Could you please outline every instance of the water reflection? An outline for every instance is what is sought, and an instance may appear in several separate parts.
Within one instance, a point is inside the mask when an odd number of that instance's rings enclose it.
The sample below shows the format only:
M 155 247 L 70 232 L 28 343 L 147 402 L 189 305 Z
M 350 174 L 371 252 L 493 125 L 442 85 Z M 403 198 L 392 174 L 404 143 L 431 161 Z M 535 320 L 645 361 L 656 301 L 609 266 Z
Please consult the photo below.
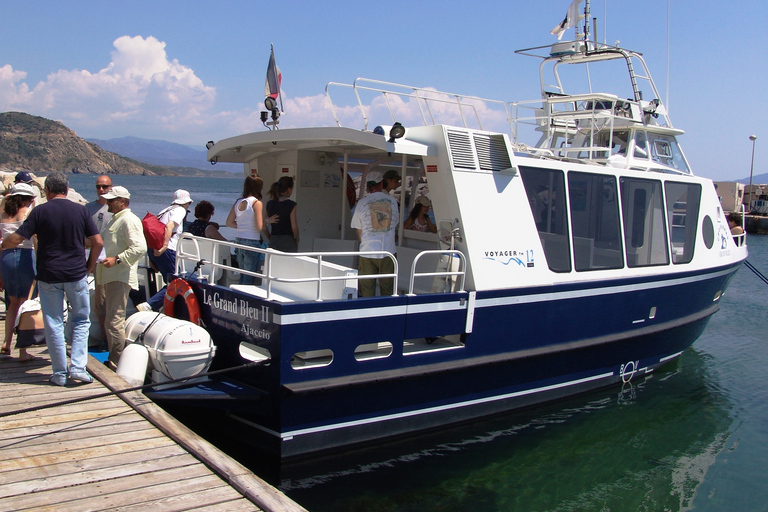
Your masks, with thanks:
M 691 349 L 679 361 L 642 381 L 526 412 L 503 416 L 473 425 L 376 448 L 281 467 L 280 489 L 311 511 L 396 510 L 683 510 L 688 507 L 707 471 L 728 440 L 731 421 L 728 396 L 708 390 L 706 357 Z

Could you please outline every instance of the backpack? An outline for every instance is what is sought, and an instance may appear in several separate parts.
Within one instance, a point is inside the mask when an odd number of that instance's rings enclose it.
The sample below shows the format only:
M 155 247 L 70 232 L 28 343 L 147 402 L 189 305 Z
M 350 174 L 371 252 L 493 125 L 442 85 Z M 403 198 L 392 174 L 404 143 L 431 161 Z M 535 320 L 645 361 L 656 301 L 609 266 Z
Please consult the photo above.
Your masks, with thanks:
M 156 215 L 148 212 L 142 220 L 142 224 L 144 233 L 148 248 L 154 250 L 158 250 L 162 248 L 165 238 L 165 226 Z

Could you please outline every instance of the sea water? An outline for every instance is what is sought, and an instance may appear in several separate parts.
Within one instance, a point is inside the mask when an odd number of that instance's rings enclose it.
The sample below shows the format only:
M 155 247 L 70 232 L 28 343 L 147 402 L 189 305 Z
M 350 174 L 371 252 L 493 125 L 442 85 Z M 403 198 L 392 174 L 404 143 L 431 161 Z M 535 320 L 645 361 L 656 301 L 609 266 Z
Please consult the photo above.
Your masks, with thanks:
M 232 438 L 229 424 L 196 421 L 200 416 L 184 418 L 189 425 L 312 512 L 377 511 L 611 511 L 660 510 L 747 511 L 768 510 L 768 343 L 768 286 L 744 266 L 737 273 L 705 332 L 680 358 L 645 378 L 617 387 L 451 429 L 427 433 L 410 439 L 360 450 L 347 451 L 306 462 L 279 465 Z M 210 200 L 217 209 L 213 219 L 223 224 L 230 207 L 241 192 L 242 178 L 199 178 L 116 176 L 112 181 L 132 191 L 131 205 L 137 216 L 166 207 L 177 187 L 189 190 L 194 200 Z M 768 275 L 768 236 L 749 236 L 749 259 L 763 274 Z M 95 199 L 95 176 L 71 175 L 70 184 L 90 200 Z
M 221 177 L 180 177 L 156 176 L 112 175 L 113 185 L 125 186 L 131 194 L 130 205 L 132 212 L 141 218 L 148 212 L 157 213 L 171 204 L 175 190 L 182 189 L 189 191 L 193 201 L 187 216 L 188 223 L 194 221 L 194 207 L 200 200 L 207 200 L 213 204 L 215 211 L 211 220 L 220 224 L 220 232 L 229 239 L 234 239 L 234 229 L 223 226 L 235 200 L 242 194 L 244 175 L 240 174 L 236 175 L 221 171 Z M 72 174 L 68 176 L 70 186 L 90 202 L 97 198 L 95 186 L 98 175 Z

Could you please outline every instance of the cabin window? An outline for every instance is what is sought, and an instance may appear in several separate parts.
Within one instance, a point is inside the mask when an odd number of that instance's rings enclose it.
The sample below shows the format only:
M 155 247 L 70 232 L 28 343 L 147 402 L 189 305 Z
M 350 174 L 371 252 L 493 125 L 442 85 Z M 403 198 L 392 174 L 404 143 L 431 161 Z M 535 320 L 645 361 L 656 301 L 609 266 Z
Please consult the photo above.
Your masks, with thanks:
M 620 184 L 627 267 L 637 267 L 668 264 L 669 260 L 661 184 L 659 181 L 630 178 L 622 178 Z
M 571 268 L 568 230 L 565 199 L 564 172 L 557 170 L 543 169 L 521 166 L 520 170 L 531 210 L 539 235 L 549 269 L 555 272 L 570 272 Z
M 573 236 L 574 266 L 577 271 L 583 271 L 622 268 L 623 264 L 621 233 L 619 220 L 618 199 L 616 180 L 614 176 L 576 172 L 569 172 L 568 177 L 569 196 L 571 215 L 571 229 Z
M 635 159 L 648 160 L 649 157 L 648 153 L 648 149 L 647 138 L 646 133 L 642 131 L 638 131 L 635 135 L 635 145 L 633 154 Z
M 675 138 L 671 136 L 649 133 L 651 153 L 651 157 L 653 161 L 672 168 L 690 175 L 690 170 L 684 157 L 682 151 Z
M 692 260 L 695 242 L 701 192 L 701 186 L 697 184 L 690 184 L 671 182 L 666 182 L 665 187 L 667 218 L 672 248 L 672 263 L 688 263 Z

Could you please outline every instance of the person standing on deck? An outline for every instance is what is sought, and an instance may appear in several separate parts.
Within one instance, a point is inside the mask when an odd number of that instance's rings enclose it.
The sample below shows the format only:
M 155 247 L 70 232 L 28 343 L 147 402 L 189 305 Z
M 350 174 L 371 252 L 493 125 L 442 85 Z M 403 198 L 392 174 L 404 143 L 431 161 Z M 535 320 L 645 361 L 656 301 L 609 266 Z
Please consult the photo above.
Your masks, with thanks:
M 38 237 L 37 270 L 39 294 L 45 325 L 46 342 L 51 359 L 53 374 L 49 380 L 54 385 L 65 386 L 68 379 L 90 383 L 92 378 L 87 369 L 90 300 L 86 274 L 93 272 L 103 245 L 102 239 L 87 209 L 83 206 L 66 199 L 68 191 L 68 180 L 62 172 L 54 172 L 45 179 L 44 191 L 48 202 L 34 208 L 18 230 L 2 241 L 2 248 L 13 248 L 34 235 Z M 73 324 L 71 359 L 68 369 L 63 320 L 63 303 L 65 296 L 72 308 L 68 318 Z M 85 257 L 85 239 L 90 240 L 91 250 L 88 261 Z
M 179 239 L 184 227 L 184 221 L 187 215 L 192 200 L 188 191 L 180 189 L 175 191 L 172 204 L 158 214 L 159 221 L 165 225 L 165 236 L 163 246 L 157 250 L 149 250 L 147 254 L 150 262 L 161 274 L 167 283 L 168 277 L 176 272 L 176 251 Z M 167 284 L 147 301 L 136 306 L 139 311 L 160 311 L 163 305 Z
M 97 199 L 85 205 L 93 219 L 99 232 L 108 224 L 112 216 L 108 209 L 107 200 L 102 196 L 112 190 L 112 179 L 107 175 L 100 175 L 96 181 L 96 185 Z M 94 300 L 92 305 L 92 310 L 96 313 L 99 323 L 100 344 L 104 344 L 107 338 L 105 328 L 106 323 L 105 314 L 103 307 L 103 301 Z M 103 296 L 103 291 L 97 283 L 95 286 L 95 297 Z M 106 349 L 106 346 L 100 346 L 101 349 Z
M 367 174 L 367 186 L 370 193 L 357 203 L 351 222 L 351 227 L 355 229 L 360 243 L 359 251 L 386 251 L 396 255 L 396 242 L 395 237 L 399 222 L 399 210 L 397 200 L 382 190 L 382 174 L 376 170 Z M 374 255 L 365 257 L 359 257 L 359 275 L 386 274 L 394 274 L 394 262 L 390 257 L 382 255 Z M 377 279 L 359 279 L 361 296 L 370 297 L 375 295 L 375 288 Z M 378 279 L 381 295 L 392 295 L 394 291 L 394 278 Z
M 96 275 L 97 290 L 101 290 L 101 295 L 97 295 L 95 300 L 101 302 L 106 315 L 107 322 L 105 326 L 109 352 L 109 366 L 115 369 L 125 345 L 125 320 L 127 300 L 131 289 L 138 290 L 138 279 L 137 270 L 138 262 L 147 250 L 141 220 L 130 209 L 130 193 L 124 187 L 116 186 L 101 197 L 107 200 L 111 217 L 110 222 L 102 228 L 101 235 L 103 240 L 105 257 L 96 268 Z

